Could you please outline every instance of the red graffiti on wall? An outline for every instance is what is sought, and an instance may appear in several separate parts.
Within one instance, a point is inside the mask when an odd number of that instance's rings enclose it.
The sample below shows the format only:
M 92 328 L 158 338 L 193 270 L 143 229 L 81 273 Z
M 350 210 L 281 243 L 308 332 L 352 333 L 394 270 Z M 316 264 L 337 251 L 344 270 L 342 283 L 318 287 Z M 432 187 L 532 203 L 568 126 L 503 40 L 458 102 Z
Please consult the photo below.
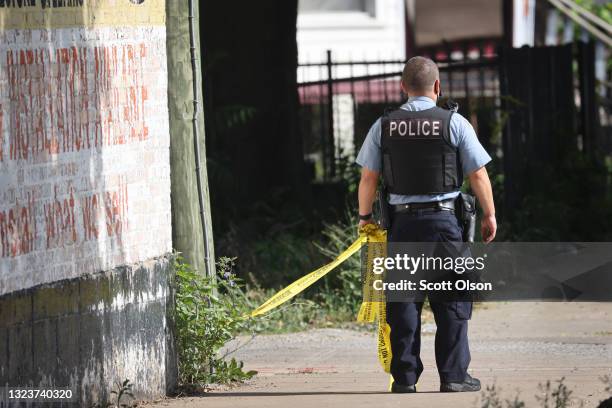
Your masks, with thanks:
M 127 186 L 123 185 L 118 191 L 109 191 L 105 192 L 104 196 L 106 215 L 106 224 L 108 236 L 114 236 L 121 237 L 124 228 L 127 228 L 128 216 L 128 203 Z
M 57 199 L 57 186 L 55 186 L 55 197 L 52 202 L 43 204 L 46 230 L 46 249 L 53 248 L 62 247 L 68 244 L 77 242 L 77 238 L 75 222 L 75 201 L 72 186 L 69 190 L 69 196 L 63 199 Z
M 148 91 L 143 80 L 143 71 L 149 64 L 145 44 L 126 44 L 110 46 L 58 48 L 54 50 L 42 49 L 6 50 L 6 67 L 8 78 L 8 96 L 9 160 L 24 160 L 47 161 L 54 155 L 140 141 L 148 139 L 148 129 L 145 118 L 145 104 L 148 99 Z
M 83 235 L 85 240 L 99 239 L 101 233 L 107 232 L 105 236 L 121 238 L 128 226 L 128 199 L 127 184 L 122 183 L 118 189 L 87 195 L 81 198 L 81 202 L 83 226 Z M 105 227 L 101 232 L 98 223 L 103 219 Z
M 18 202 L 14 207 L 0 211 L 0 247 L 1 257 L 13 257 L 26 254 L 38 249 L 48 249 L 64 247 L 82 242 L 99 239 L 103 235 L 110 238 L 121 240 L 128 229 L 128 190 L 127 185 L 123 179 L 117 188 L 110 190 L 88 194 L 78 197 L 72 187 L 68 186 L 68 192 L 60 197 L 60 185 L 54 185 L 54 198 L 47 202 L 37 203 L 32 193 L 27 193 L 28 200 L 27 205 L 22 205 Z M 36 248 L 37 229 L 36 218 L 37 207 L 43 213 L 45 226 L 41 243 L 44 247 Z M 82 222 L 82 229 L 77 221 L 79 206 Z
M 84 240 L 88 241 L 94 239 L 98 239 L 99 235 L 99 232 L 96 221 L 100 209 L 99 206 L 99 201 L 98 194 L 92 194 L 82 198 L 81 202 L 83 226 L 84 236 Z
M 141 72 L 143 60 L 146 56 L 146 48 L 145 44 L 140 44 L 138 54 L 134 50 L 134 46 L 129 44 L 122 47 L 113 46 L 105 47 L 94 47 L 93 52 L 95 63 L 94 95 L 103 95 L 107 97 L 95 100 L 105 113 L 97 118 L 94 125 L 95 141 L 96 145 L 119 144 L 124 144 L 128 142 L 148 139 L 148 128 L 145 122 L 144 102 L 148 99 L 147 88 L 142 83 Z M 130 82 L 121 92 L 115 92 L 114 78 L 122 78 Z M 121 132 L 116 132 L 117 123 L 130 123 L 134 125 Z M 122 64 L 117 61 L 128 61 Z
M 28 201 L 26 205 L 22 205 L 17 202 L 15 206 L 7 210 L 0 211 L 0 244 L 2 257 L 16 256 L 26 254 L 34 250 L 36 234 L 36 221 L 34 211 L 34 201 L 31 195 L 28 193 Z

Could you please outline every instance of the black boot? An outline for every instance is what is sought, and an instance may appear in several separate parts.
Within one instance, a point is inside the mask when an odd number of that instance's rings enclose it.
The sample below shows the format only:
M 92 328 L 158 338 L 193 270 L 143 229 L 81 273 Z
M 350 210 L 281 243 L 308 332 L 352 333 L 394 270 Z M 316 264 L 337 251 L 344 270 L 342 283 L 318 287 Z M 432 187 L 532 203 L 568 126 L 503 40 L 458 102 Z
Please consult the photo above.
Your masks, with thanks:
M 416 391 L 416 385 L 402 385 L 394 382 L 392 383 L 391 392 L 394 393 L 415 393 Z
M 468 374 L 466 374 L 466 377 L 463 382 L 455 382 L 441 383 L 440 388 L 440 392 L 471 392 L 480 391 L 481 387 L 480 381 L 477 379 L 472 377 Z

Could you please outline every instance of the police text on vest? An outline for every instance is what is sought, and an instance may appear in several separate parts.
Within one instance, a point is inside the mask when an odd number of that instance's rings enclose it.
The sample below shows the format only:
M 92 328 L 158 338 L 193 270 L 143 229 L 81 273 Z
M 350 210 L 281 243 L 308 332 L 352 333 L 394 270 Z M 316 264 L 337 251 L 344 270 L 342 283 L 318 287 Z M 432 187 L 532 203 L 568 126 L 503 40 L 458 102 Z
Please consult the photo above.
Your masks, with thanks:
M 413 119 L 409 120 L 392 120 L 389 124 L 390 136 L 413 137 L 423 137 L 440 136 L 441 121 L 437 120 L 421 119 Z

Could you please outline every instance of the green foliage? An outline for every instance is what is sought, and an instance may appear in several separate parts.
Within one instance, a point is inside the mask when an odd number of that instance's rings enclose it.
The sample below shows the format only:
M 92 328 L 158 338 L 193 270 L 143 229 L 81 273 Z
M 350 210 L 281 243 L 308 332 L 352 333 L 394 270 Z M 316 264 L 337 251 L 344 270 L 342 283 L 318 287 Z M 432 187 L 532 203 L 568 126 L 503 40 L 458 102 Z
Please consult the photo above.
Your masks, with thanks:
M 117 389 L 110 392 L 115 396 L 115 404 L 111 407 L 131 407 L 136 405 L 135 403 L 127 404 L 123 402 L 124 397 L 132 398 L 130 399 L 134 400 L 134 396 L 132 392 L 132 388 L 133 384 L 127 379 L 121 383 L 117 382 Z
M 576 4 L 597 16 L 602 19 L 609 24 L 612 24 L 612 2 L 600 2 L 592 0 L 573 0 Z M 574 39 L 579 41 L 582 37 L 583 31 L 577 23 L 574 28 Z M 612 59 L 608 58 L 606 63 L 608 69 L 612 68 Z M 564 26 L 560 24 L 558 28 L 560 33 L 564 28 Z M 598 24 L 595 25 L 599 26 Z
M 323 308 L 313 300 L 305 297 L 311 292 L 307 290 L 307 293 L 299 295 L 294 299 L 289 302 L 266 314 L 250 320 L 248 329 L 246 331 L 253 335 L 257 333 L 265 332 L 270 333 L 277 333 L 301 331 L 314 327 L 326 326 L 325 322 L 327 317 Z M 253 306 L 257 306 L 265 301 L 278 291 L 275 289 L 264 289 L 257 287 L 252 289 L 248 292 L 249 300 Z
M 573 393 L 564 382 L 565 376 L 559 380 L 552 382 L 549 379 L 545 384 L 540 383 L 538 386 L 539 393 L 535 395 L 536 400 L 541 408 L 557 408 L 584 407 L 584 401 L 578 401 L 575 397 L 571 397 Z M 507 399 L 502 401 L 501 392 L 502 390 L 494 384 L 485 388 L 480 395 L 480 408 L 527 408 L 526 404 L 520 399 L 518 394 L 512 399 Z M 605 376 L 600 379 L 607 385 L 606 392 L 612 394 L 612 378 Z
M 214 122 L 216 125 L 216 131 L 223 132 L 249 123 L 256 115 L 257 111 L 254 107 L 242 105 L 229 105 L 218 108 L 215 112 Z
M 254 202 L 241 213 L 222 213 L 216 217 L 226 219 L 215 226 L 215 245 L 216 253 L 240 257 L 235 269 L 237 275 L 250 284 L 272 288 L 283 286 L 316 267 L 322 262 L 322 258 L 312 243 L 319 233 L 317 226 L 311 220 L 306 219 L 302 210 L 291 203 L 286 191 L 280 189 L 269 192 L 268 200 Z
M 500 394 L 502 390 L 497 385 L 493 384 L 494 385 L 486 386 L 485 390 L 481 393 L 480 402 L 480 408 L 503 408 L 504 406 L 507 408 L 526 408 L 525 403 L 519 399 L 518 393 L 513 399 L 507 399 L 502 401 Z
M 122 382 L 117 382 L 115 386 L 117 388 L 111 390 L 111 394 L 114 398 L 114 401 L 109 402 L 105 403 L 97 403 L 92 406 L 92 408 L 130 408 L 138 406 L 134 400 L 134 396 L 132 390 L 132 384 L 129 379 L 126 379 Z M 125 399 L 129 399 L 131 402 L 125 402 Z
M 346 154 L 342 151 L 336 162 L 336 167 L 337 173 L 342 181 L 346 183 L 347 191 L 349 196 L 355 196 L 357 192 L 360 179 L 361 171 L 359 167 L 355 165 L 355 157 L 351 154 Z
M 506 404 L 507 408 L 525 408 L 526 406 L 524 402 L 519 399 L 519 395 L 518 394 L 513 398 L 515 399 L 508 399 L 506 400 Z
M 259 320 L 254 330 L 280 332 L 302 330 L 315 327 L 360 327 L 355 324 L 355 319 L 362 301 L 361 258 L 356 254 L 349 258 L 299 297 L 292 303 L 282 307 Z M 358 219 L 354 211 L 346 211 L 345 216 L 337 223 L 325 223 L 322 233 L 322 239 L 313 244 L 325 258 L 322 263 L 328 262 L 334 259 L 351 245 L 358 237 L 357 223 Z M 251 291 L 251 301 L 256 304 L 260 303 L 275 292 L 271 290 L 267 291 L 259 289 Z M 303 270 L 300 275 L 311 271 Z
M 256 372 L 243 372 L 242 365 L 233 359 L 229 362 L 218 356 L 219 349 L 237 333 L 247 327 L 247 320 L 244 316 L 246 301 L 238 280 L 232 272 L 234 259 L 221 258 L 218 263 L 216 278 L 199 275 L 179 255 L 175 262 L 176 282 L 176 294 L 175 317 L 177 344 L 179 360 L 179 381 L 180 385 L 216 383 L 227 383 L 251 378 Z
M 572 392 L 564 383 L 565 378 L 564 377 L 557 381 L 556 380 L 557 386 L 553 388 L 550 379 L 544 384 L 539 384 L 538 388 L 543 395 L 536 395 L 536 399 L 540 402 L 542 408 L 562 408 L 567 407 L 571 404 L 572 400 L 571 396 Z
M 258 372 L 251 370 L 246 372 L 243 370 L 244 364 L 242 361 L 238 361 L 234 358 L 229 359 L 231 360 L 219 359 L 218 358 L 215 364 L 215 371 L 216 375 L 214 378 L 217 383 L 227 383 L 239 381 L 252 378 Z
M 480 405 L 483 408 L 502 408 L 503 406 L 501 398 L 499 394 L 501 390 L 494 384 L 492 385 L 487 385 L 485 389 L 481 394 L 480 399 L 481 400 Z
M 330 274 L 326 276 L 319 294 L 319 298 L 328 310 L 339 320 L 354 318 L 362 301 L 361 266 L 361 262 L 359 256 L 352 256 L 339 266 Z M 357 225 L 358 219 L 354 211 L 347 211 L 343 220 L 334 224 L 326 224 L 322 234 L 324 238 L 324 244 L 315 244 L 319 251 L 330 260 L 334 259 L 354 242 L 358 237 Z
M 574 0 L 575 3 L 584 8 L 601 18 L 609 24 L 612 24 L 612 3 L 608 2 L 603 3 L 599 3 L 592 0 Z
M 251 269 L 260 264 L 257 275 L 252 274 L 250 277 L 252 282 L 264 283 L 268 286 L 272 286 L 283 285 L 298 278 L 307 271 L 311 270 L 316 265 L 313 261 L 320 260 L 315 251 L 309 238 L 301 236 L 297 233 L 289 231 L 280 231 L 265 238 L 252 243 L 252 256 Z
M 264 316 L 259 317 L 249 322 L 248 331 L 253 333 L 260 332 L 287 332 L 303 330 L 316 327 L 347 326 L 354 327 L 354 321 L 362 300 L 361 275 L 361 265 L 359 256 L 355 255 L 348 259 L 320 281 L 290 302 Z M 316 267 L 335 258 L 348 247 L 358 238 L 357 225 L 358 221 L 353 212 L 347 212 L 346 216 L 338 223 L 326 224 L 321 234 L 324 238 L 313 244 L 323 256 L 319 263 Z M 265 289 L 255 284 L 247 293 L 248 303 L 254 306 L 262 303 L 275 293 L 278 289 Z M 311 269 L 299 269 L 296 278 L 308 273 Z
M 611 238 L 612 222 L 612 198 L 609 191 L 610 185 L 610 172 L 593 160 L 576 153 L 562 162 L 555 168 L 549 164 L 533 165 L 526 174 L 524 179 L 515 181 L 522 191 L 521 199 L 517 208 L 506 208 L 507 213 L 502 213 L 498 240 L 529 241 L 606 241 Z M 502 178 L 499 173 L 494 172 L 494 188 L 496 199 L 504 197 Z

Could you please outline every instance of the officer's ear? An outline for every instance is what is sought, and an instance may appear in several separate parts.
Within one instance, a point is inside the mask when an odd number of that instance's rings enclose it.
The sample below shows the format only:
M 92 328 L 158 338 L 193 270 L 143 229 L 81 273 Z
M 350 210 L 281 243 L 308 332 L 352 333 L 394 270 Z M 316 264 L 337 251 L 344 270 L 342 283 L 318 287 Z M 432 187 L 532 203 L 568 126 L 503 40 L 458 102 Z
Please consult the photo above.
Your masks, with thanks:
M 441 95 L 441 91 L 440 80 L 438 79 L 436 79 L 434 83 L 434 94 L 439 98 Z
M 408 92 L 405 84 L 402 78 L 400 81 L 400 85 L 401 89 L 405 96 L 406 95 L 407 97 L 408 93 Z

